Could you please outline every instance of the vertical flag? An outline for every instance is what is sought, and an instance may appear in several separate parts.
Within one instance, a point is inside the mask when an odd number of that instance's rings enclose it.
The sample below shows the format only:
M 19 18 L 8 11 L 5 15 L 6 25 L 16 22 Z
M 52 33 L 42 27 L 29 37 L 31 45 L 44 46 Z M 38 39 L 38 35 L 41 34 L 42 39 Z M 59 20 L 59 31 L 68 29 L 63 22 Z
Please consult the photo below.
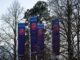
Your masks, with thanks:
M 24 56 L 24 52 L 25 42 L 25 23 L 18 23 L 18 55 L 20 56 Z
M 36 49 L 37 37 L 37 16 L 33 16 L 35 17 L 31 17 L 30 20 L 30 33 L 31 45 L 31 54 L 35 54 L 36 53 Z
M 44 24 L 38 24 L 37 27 L 38 28 L 37 31 L 37 53 L 39 54 L 43 54 L 44 48 Z
M 52 21 L 52 44 L 53 52 L 55 55 L 59 55 L 60 43 L 60 38 L 59 27 L 60 29 L 59 24 L 59 20 L 57 19 L 53 20 Z

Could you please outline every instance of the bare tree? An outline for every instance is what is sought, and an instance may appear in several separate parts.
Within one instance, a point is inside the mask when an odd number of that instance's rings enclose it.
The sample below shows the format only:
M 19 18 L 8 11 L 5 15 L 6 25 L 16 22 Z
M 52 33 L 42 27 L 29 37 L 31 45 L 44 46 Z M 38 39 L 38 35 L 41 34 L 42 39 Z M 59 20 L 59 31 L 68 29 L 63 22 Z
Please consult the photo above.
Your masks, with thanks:
M 5 37 L 10 39 L 8 40 L 11 41 L 11 39 L 13 43 L 14 41 L 13 46 L 14 56 L 14 60 L 16 60 L 16 54 L 17 56 L 16 50 L 17 52 L 16 47 L 17 49 L 16 45 L 17 47 L 17 26 L 18 20 L 19 20 L 21 15 L 23 11 L 23 9 L 18 2 L 19 1 L 14 1 L 10 7 L 11 8 L 8 8 L 7 14 L 2 15 L 1 21 L 2 19 L 3 23 L 4 24 L 6 24 L 2 27 L 4 28 L 1 28 L 4 33 L 5 31 L 5 35 L 9 37 Z M 6 26 L 5 27 L 5 25 L 6 25 Z M 9 43 L 10 43 L 10 42 L 9 41 Z
M 76 7 L 78 7 L 78 3 L 80 3 L 80 2 L 77 1 L 79 0 L 48 0 L 49 4 L 49 8 L 51 9 L 51 15 L 53 15 L 59 18 L 61 22 L 60 27 L 61 27 L 60 31 L 61 41 L 61 50 L 63 48 L 65 49 L 61 51 L 61 55 L 64 56 L 62 55 L 66 56 L 67 55 L 68 56 L 68 60 L 72 60 L 76 58 L 74 57 L 78 58 L 76 57 L 77 55 L 77 49 L 80 47 L 76 48 L 77 46 L 77 39 L 75 42 L 75 38 L 79 32 L 79 29 L 77 34 L 77 26 L 78 22 L 77 24 L 78 18 L 77 20 L 78 16 L 77 18 L 78 13 L 77 12 L 78 12 L 78 8 Z M 79 42 L 78 40 L 78 44 L 79 46 Z M 62 43 L 67 42 L 64 44 Z M 74 53 L 75 51 L 76 53 L 76 54 Z M 75 11 L 76 10 L 76 13 Z M 79 54 L 79 51 L 78 52 Z M 64 53 L 66 54 L 63 54 Z

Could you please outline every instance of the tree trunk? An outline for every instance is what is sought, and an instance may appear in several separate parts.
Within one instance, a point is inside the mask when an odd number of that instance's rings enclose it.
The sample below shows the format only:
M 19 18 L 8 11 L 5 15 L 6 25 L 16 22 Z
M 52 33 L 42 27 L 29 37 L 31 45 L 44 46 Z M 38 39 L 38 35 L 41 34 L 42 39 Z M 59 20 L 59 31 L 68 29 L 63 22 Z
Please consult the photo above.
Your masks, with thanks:
M 16 37 L 14 37 L 14 60 L 16 60 Z
M 16 52 L 16 45 L 17 47 L 16 43 L 17 31 L 17 16 L 15 11 L 15 21 L 14 25 L 15 23 L 14 34 L 14 60 L 16 60 L 16 55 L 17 57 Z
M 67 36 L 68 48 L 68 60 L 72 60 L 73 58 L 73 47 L 71 37 L 71 32 L 72 34 L 71 29 L 71 21 L 72 9 L 71 5 L 69 1 L 70 0 L 67 0 L 67 11 L 68 15 L 67 13 L 68 21 L 67 20 L 68 28 Z
M 79 0 L 78 1 L 78 14 L 77 18 L 78 16 L 77 23 L 77 60 L 79 60 L 79 30 L 80 26 L 79 28 L 80 24 L 79 13 Z

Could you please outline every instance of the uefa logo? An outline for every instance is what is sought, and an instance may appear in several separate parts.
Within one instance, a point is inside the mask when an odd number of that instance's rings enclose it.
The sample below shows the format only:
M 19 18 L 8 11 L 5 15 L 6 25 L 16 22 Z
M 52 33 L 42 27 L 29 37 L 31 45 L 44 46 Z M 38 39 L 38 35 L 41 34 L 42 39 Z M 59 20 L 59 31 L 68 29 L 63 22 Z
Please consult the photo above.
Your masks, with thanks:
M 36 23 L 32 23 L 31 25 L 31 29 L 34 30 L 36 30 L 37 26 Z
M 53 32 L 59 32 L 59 25 L 55 25 L 57 24 L 53 25 L 52 30 L 53 28 Z
M 20 30 L 19 28 L 19 34 L 21 35 L 25 35 L 25 29 L 21 28 Z

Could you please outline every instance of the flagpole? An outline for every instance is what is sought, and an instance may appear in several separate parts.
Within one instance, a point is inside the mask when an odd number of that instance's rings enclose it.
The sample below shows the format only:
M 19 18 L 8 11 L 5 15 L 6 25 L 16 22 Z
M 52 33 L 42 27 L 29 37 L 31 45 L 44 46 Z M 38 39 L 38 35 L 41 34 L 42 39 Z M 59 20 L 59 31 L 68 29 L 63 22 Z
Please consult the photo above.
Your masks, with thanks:
M 18 55 L 18 21 L 16 21 L 16 60 L 19 60 Z
M 37 54 L 36 56 L 36 60 L 37 60 Z
M 31 60 L 31 38 L 30 38 L 30 27 L 29 27 L 29 52 L 30 52 L 30 60 Z M 30 26 L 30 24 L 28 20 L 28 26 Z M 28 19 L 29 20 L 29 19 Z
M 29 48 L 30 51 L 30 60 L 31 60 L 31 41 L 30 36 L 30 32 L 29 33 L 29 39 L 30 45 L 29 43 L 30 49 Z M 30 31 L 30 29 L 28 30 Z

